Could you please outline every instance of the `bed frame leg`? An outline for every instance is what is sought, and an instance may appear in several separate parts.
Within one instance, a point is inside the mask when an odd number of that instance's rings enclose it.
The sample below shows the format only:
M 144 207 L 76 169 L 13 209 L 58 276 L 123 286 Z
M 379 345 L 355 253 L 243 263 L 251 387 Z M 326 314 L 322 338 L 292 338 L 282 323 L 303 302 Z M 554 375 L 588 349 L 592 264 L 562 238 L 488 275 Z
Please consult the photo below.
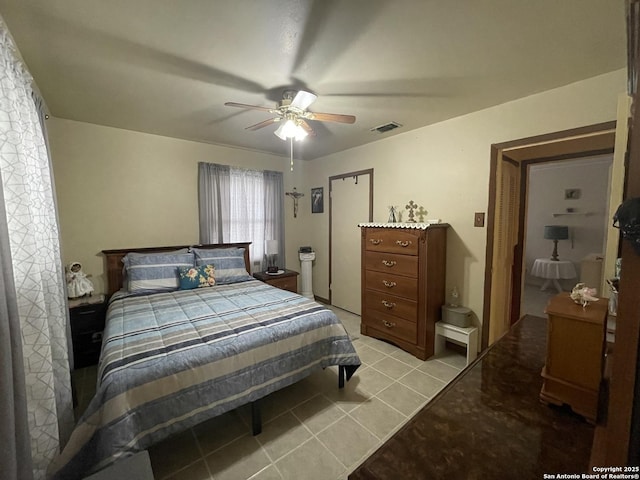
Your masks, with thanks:
M 342 389 L 344 387 L 345 383 L 345 367 L 341 365 L 339 365 L 339 374 L 338 383 L 339 389 Z
M 262 430 L 261 412 L 260 405 L 260 400 L 255 400 L 257 401 L 251 402 L 252 424 L 252 432 L 253 436 L 259 435 Z

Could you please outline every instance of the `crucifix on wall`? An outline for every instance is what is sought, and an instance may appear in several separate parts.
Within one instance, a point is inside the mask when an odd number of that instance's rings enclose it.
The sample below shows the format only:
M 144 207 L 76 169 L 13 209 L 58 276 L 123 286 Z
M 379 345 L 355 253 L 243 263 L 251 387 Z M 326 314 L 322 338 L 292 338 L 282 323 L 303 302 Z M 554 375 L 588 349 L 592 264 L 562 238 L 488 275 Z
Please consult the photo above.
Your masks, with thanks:
M 292 192 L 286 192 L 285 194 L 292 197 L 294 202 L 294 218 L 297 218 L 298 206 L 298 200 L 299 198 L 304 196 L 304 194 L 302 193 L 297 192 L 296 187 L 294 187 Z

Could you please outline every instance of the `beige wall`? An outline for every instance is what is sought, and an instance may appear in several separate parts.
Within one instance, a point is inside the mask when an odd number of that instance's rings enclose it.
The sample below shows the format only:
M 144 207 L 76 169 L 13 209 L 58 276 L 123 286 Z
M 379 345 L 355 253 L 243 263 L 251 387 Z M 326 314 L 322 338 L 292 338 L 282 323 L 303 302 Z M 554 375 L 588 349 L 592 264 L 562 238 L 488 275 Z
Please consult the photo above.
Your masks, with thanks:
M 411 199 L 429 211 L 427 218 L 439 218 L 452 225 L 448 233 L 447 271 L 447 292 L 456 285 L 461 295 L 460 301 L 481 317 L 483 304 L 486 237 L 486 228 L 473 227 L 474 212 L 487 212 L 491 144 L 608 121 L 615 120 L 618 94 L 626 89 L 626 73 L 624 69 L 604 75 L 409 132 L 310 162 L 306 167 L 304 183 L 297 185 L 302 192 L 316 186 L 328 187 L 328 176 L 374 167 L 374 221 L 388 221 L 387 205 L 404 205 Z M 311 244 L 316 248 L 317 256 L 313 272 L 314 293 L 328 299 L 328 204 L 323 215 L 311 215 L 305 208 L 299 222 L 289 231 L 288 240 L 298 244 Z
M 61 228 L 63 258 L 65 262 L 78 261 L 82 263 L 86 274 L 90 274 L 97 292 L 105 291 L 103 259 L 100 250 L 123 248 L 197 243 L 199 239 L 197 193 L 197 162 L 204 161 L 233 165 L 241 167 L 285 171 L 285 189 L 291 178 L 288 159 L 244 150 L 181 140 L 54 118 L 50 118 L 47 124 L 52 154 Z M 291 204 L 287 200 L 287 222 L 292 219 Z
M 440 218 L 450 224 L 447 259 L 447 290 L 457 285 L 462 303 L 481 316 L 483 302 L 486 229 L 473 227 L 474 212 L 487 212 L 490 150 L 492 144 L 616 119 L 617 95 L 625 90 L 626 72 L 620 70 L 611 73 L 389 138 L 309 162 L 296 162 L 294 172 L 289 172 L 287 159 L 248 151 L 184 141 L 52 118 L 48 124 L 56 178 L 65 261 L 82 261 L 87 273 L 93 274 L 98 290 L 102 290 L 102 249 L 197 242 L 197 161 L 204 161 L 285 171 L 285 190 L 295 187 L 306 196 L 300 200 L 299 218 L 293 219 L 291 198 L 285 198 L 287 267 L 298 269 L 297 248 L 301 245 L 313 245 L 317 253 L 313 271 L 314 294 L 328 298 L 328 198 L 325 198 L 325 213 L 311 215 L 309 188 L 323 186 L 328 192 L 328 176 L 374 167 L 374 221 L 387 221 L 387 205 L 403 205 L 411 199 L 428 209 L 428 218 Z M 356 123 L 352 128 L 368 128 Z

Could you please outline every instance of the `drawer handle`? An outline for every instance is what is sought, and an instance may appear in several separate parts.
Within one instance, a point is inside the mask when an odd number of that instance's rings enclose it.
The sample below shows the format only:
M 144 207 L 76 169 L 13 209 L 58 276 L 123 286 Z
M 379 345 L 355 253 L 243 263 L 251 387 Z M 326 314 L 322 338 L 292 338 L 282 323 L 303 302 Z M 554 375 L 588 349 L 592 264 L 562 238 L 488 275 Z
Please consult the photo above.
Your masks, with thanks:
M 383 240 L 381 239 L 373 239 L 373 238 L 369 240 L 373 245 L 377 245 L 381 244 Z
M 412 244 L 412 242 L 410 241 L 404 241 L 398 240 L 397 239 L 396 244 L 401 246 L 402 247 L 406 247 Z
M 389 302 L 385 300 L 382 300 L 381 302 L 386 308 L 391 309 L 396 306 L 396 303 L 392 302 Z
M 384 325 L 384 326 L 388 328 L 392 328 L 396 326 L 397 325 L 393 322 L 390 322 L 386 320 L 382 320 L 382 322 Z
M 394 267 L 392 266 L 396 265 L 396 261 L 394 261 L 382 260 L 382 262 L 385 266 L 390 267 Z
M 386 287 L 391 288 L 395 286 L 396 286 L 396 282 L 390 282 L 386 280 L 382 280 L 383 283 Z

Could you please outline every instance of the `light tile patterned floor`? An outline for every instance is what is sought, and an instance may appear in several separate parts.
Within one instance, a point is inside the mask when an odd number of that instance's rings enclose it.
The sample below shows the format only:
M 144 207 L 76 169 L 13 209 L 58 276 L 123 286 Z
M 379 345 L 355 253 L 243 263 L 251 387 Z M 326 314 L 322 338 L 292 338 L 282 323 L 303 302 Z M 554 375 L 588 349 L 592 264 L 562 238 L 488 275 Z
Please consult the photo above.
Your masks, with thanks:
M 359 334 L 360 317 L 338 309 L 334 309 L 351 335 L 363 364 L 342 391 L 337 388 L 337 368 L 328 368 L 265 398 L 262 404 L 263 432 L 254 438 L 250 433 L 250 409 L 244 407 L 208 421 L 188 431 L 170 438 L 150 449 L 151 462 L 156 480 L 300 480 L 344 480 L 351 471 L 374 451 L 465 367 L 464 355 L 448 351 L 424 362 L 390 344 Z M 85 408 L 95 384 L 95 367 L 75 372 L 79 403 L 78 409 Z

